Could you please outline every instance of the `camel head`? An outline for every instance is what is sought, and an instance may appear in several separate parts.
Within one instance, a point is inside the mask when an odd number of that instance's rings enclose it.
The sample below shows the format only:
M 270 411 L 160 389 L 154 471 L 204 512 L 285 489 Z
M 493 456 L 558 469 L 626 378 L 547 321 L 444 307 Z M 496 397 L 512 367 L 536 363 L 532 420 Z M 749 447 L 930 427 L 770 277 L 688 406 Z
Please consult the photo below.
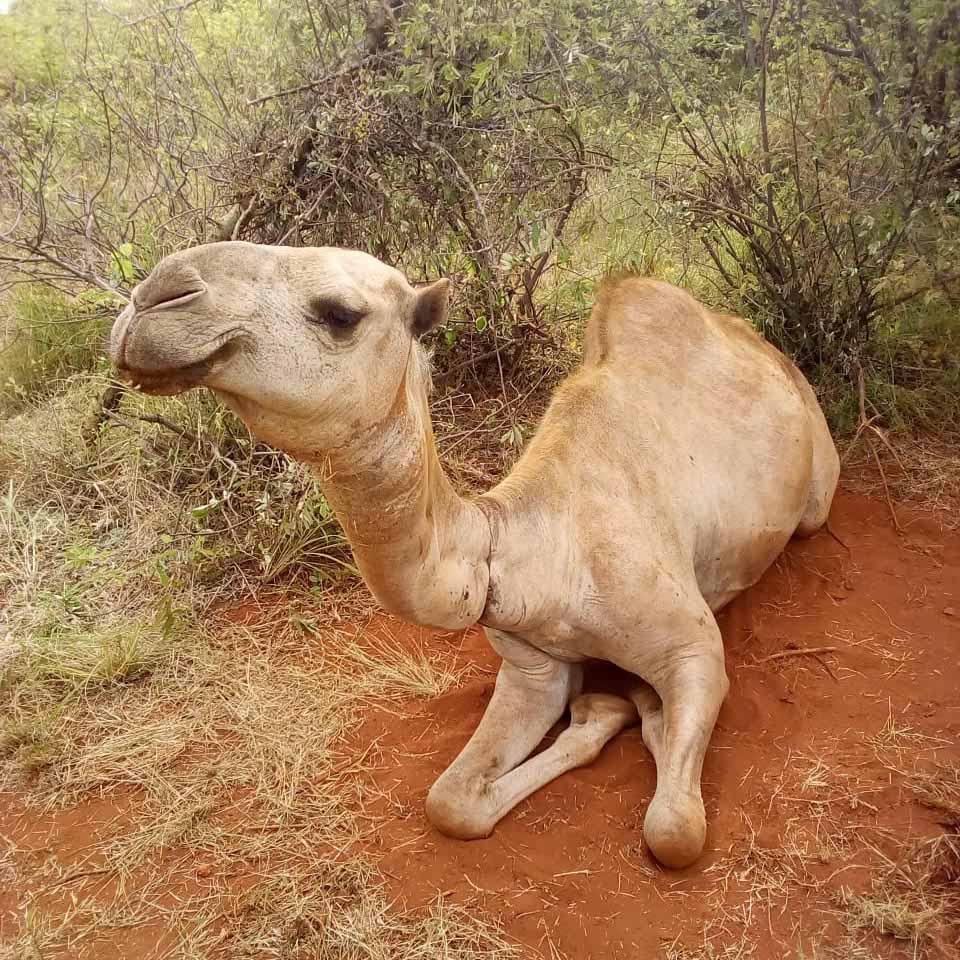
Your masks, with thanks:
M 360 431 L 382 421 L 392 410 L 410 364 L 416 360 L 416 339 L 445 320 L 449 282 L 445 279 L 415 290 L 401 273 L 363 252 L 342 249 L 261 246 L 243 242 L 223 242 L 200 246 L 165 257 L 133 292 L 131 302 L 114 323 L 109 351 L 122 376 L 150 394 L 175 394 L 201 385 L 213 389 L 247 424 L 255 436 L 291 452 L 317 452 L 338 447 Z

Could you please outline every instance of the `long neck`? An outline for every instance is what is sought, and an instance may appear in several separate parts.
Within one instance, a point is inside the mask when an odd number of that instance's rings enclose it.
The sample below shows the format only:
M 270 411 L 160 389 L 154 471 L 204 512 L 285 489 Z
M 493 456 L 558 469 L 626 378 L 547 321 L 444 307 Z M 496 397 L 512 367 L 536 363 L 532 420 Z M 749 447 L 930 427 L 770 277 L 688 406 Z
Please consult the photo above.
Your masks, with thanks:
M 389 416 L 311 465 L 352 546 L 355 559 L 365 581 L 382 606 L 390 612 L 417 623 L 447 629 L 459 629 L 478 621 L 485 605 L 489 576 L 490 528 L 479 506 L 458 496 L 442 470 L 436 451 L 427 401 L 427 375 L 418 357 L 413 355 Z

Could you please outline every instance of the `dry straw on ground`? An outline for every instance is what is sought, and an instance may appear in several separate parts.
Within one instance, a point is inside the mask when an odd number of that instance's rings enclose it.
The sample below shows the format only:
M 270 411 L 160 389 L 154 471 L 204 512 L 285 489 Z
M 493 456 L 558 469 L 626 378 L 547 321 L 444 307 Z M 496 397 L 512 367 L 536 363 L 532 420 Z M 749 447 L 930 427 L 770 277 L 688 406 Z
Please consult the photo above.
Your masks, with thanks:
M 364 813 L 365 760 L 343 753 L 343 740 L 359 723 L 368 703 L 437 695 L 459 681 L 460 672 L 381 630 L 345 626 L 370 620 L 371 600 L 354 579 L 302 581 L 256 596 L 255 583 L 278 579 L 289 563 L 310 565 L 314 545 L 270 498 L 278 485 L 302 481 L 276 468 L 259 492 L 242 487 L 228 465 L 210 472 L 209 446 L 134 417 L 153 402 L 133 397 L 121 423 L 107 423 L 92 448 L 80 439 L 99 385 L 79 379 L 57 398 L 0 427 L 0 537 L 0 786 L 47 816 L 102 797 L 116 814 L 69 862 L 4 852 L 24 897 L 21 932 L 0 957 L 43 957 L 119 937 L 131 924 L 157 930 L 174 957 L 449 958 L 509 957 L 515 952 L 490 923 L 441 901 L 413 916 L 388 902 L 372 865 L 353 850 L 377 822 Z M 273 538 L 264 554 L 253 551 L 248 525 L 231 530 L 235 515 L 249 509 L 259 518 L 256 533 Z M 189 398 L 179 410 L 188 423 L 201 414 Z M 198 438 L 217 426 L 208 422 L 189 431 Z M 256 514 L 250 497 L 264 502 Z
M 0 882 L 12 872 L 24 894 L 21 931 L 0 957 L 43 957 L 118 937 L 133 924 L 157 931 L 175 958 L 248 957 L 411 960 L 500 958 L 517 952 L 488 918 L 442 901 L 412 916 L 390 902 L 372 864 L 356 852 L 379 823 L 368 811 L 377 796 L 366 775 L 376 756 L 344 747 L 371 702 L 394 710 L 406 699 L 438 696 L 464 680 L 461 668 L 437 658 L 429 644 L 396 635 L 372 618 L 371 600 L 337 556 L 330 568 L 328 530 L 311 540 L 299 514 L 278 503 L 286 494 L 299 507 L 310 497 L 303 476 L 274 459 L 259 488 L 240 479 L 231 458 L 262 456 L 192 397 L 177 403 L 175 415 L 190 437 L 137 417 L 157 412 L 153 401 L 135 397 L 90 447 L 80 437 L 101 384 L 78 378 L 59 397 L 0 426 L 0 785 L 49 815 L 94 798 L 117 804 L 115 815 L 69 863 L 7 850 L 0 862 Z M 915 957 L 930 956 L 958 930 L 958 769 L 936 761 L 941 744 L 891 714 L 888 722 L 867 734 L 869 749 L 949 825 L 942 837 L 922 842 L 893 838 L 872 827 L 878 785 L 844 764 L 838 743 L 823 743 L 815 753 L 792 757 L 769 785 L 785 829 L 776 850 L 759 842 L 763 817 L 745 818 L 741 840 L 704 873 L 716 914 L 698 946 L 665 945 L 665 955 L 679 960 L 733 960 L 760 956 L 749 932 L 773 913 L 792 909 L 823 880 L 823 864 L 842 860 L 851 849 L 875 851 L 863 860 L 872 880 L 838 898 L 816 960 L 866 960 L 874 937 L 900 938 Z M 485 489 L 516 454 L 504 404 L 449 397 L 437 401 L 438 435 L 452 474 L 466 489 Z M 900 487 L 896 468 L 886 471 L 892 492 L 948 504 L 956 492 L 956 458 L 929 448 L 925 479 Z M 893 677 L 911 658 L 909 643 L 842 636 L 839 628 L 824 646 L 862 644 L 888 663 Z M 843 667 L 823 652 L 827 665 L 843 679 Z M 316 576 L 290 579 L 304 565 Z M 735 910 L 724 898 L 733 889 L 739 897 Z M 801 656 L 776 661 L 793 670 Z M 545 941 L 545 956 L 560 955 Z

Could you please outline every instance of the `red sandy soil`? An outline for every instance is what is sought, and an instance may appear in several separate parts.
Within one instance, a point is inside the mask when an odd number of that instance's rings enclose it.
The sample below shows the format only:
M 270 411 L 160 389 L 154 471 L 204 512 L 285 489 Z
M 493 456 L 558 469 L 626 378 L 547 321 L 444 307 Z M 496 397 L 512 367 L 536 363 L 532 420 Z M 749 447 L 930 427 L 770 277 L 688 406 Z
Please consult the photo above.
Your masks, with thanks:
M 400 906 L 415 908 L 443 895 L 500 921 L 529 957 L 568 958 L 798 957 L 847 956 L 841 892 L 867 893 L 915 843 L 944 833 L 944 813 L 924 803 L 914 788 L 936 766 L 960 764 L 960 531 L 946 529 L 938 518 L 906 506 L 897 508 L 902 534 L 894 530 L 886 503 L 841 491 L 830 522 L 846 548 L 825 533 L 794 544 L 757 586 L 721 614 L 731 686 L 706 761 L 702 783 L 709 825 L 706 854 L 695 866 L 679 873 L 661 870 L 642 845 L 641 823 L 655 784 L 655 768 L 636 727 L 618 736 L 592 766 L 564 775 L 514 810 L 487 840 L 463 843 L 441 837 L 424 821 L 423 802 L 429 786 L 472 733 L 490 696 L 498 662 L 478 631 L 429 638 L 430 643 L 473 670 L 469 680 L 442 698 L 372 711 L 350 747 L 371 752 L 374 785 L 384 792 L 372 811 L 384 817 L 384 826 L 368 845 Z M 22 850 L 55 850 L 66 863 L 91 839 L 90 821 L 115 819 L 118 809 L 107 800 L 61 814 L 37 815 L 9 796 L 10 806 L 0 812 L 0 833 Z M 934 940 L 917 944 L 860 931 L 871 957 L 960 957 L 958 925 L 940 925 Z M 157 943 L 157 933 L 130 930 L 115 948 L 88 956 L 144 958 Z M 16 893 L 0 875 L 0 943 L 15 927 Z M 390 623 L 391 634 L 420 644 L 424 633 Z M 591 685 L 604 689 L 617 678 L 598 670 Z

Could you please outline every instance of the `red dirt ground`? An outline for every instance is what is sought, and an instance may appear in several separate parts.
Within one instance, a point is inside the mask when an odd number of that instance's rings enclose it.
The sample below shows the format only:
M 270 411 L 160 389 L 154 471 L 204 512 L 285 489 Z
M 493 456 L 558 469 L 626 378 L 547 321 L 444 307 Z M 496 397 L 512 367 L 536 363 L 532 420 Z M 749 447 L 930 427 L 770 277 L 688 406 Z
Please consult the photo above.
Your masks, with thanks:
M 474 669 L 471 679 L 446 696 L 371 713 L 350 746 L 372 750 L 374 785 L 384 792 L 372 812 L 384 816 L 384 826 L 369 845 L 400 906 L 423 906 L 440 894 L 502 920 L 508 934 L 524 945 L 524 956 L 554 958 L 819 958 L 816 948 L 835 947 L 835 957 L 850 957 L 840 916 L 842 890 L 866 893 L 912 843 L 944 833 L 943 812 L 924 804 L 914 788 L 924 774 L 960 760 L 960 534 L 914 508 L 898 507 L 903 534 L 894 531 L 886 504 L 843 490 L 835 503 L 831 525 L 848 550 L 826 534 L 793 544 L 759 584 L 720 615 L 732 685 L 706 760 L 703 781 L 709 826 L 707 853 L 686 872 L 662 871 L 643 848 L 640 825 L 655 784 L 655 768 L 635 728 L 620 735 L 591 767 L 567 774 L 519 806 L 487 840 L 463 843 L 440 837 L 423 820 L 423 802 L 428 787 L 471 734 L 489 698 L 498 662 L 477 631 L 428 638 L 431 645 Z M 59 815 L 30 812 L 13 796 L 0 797 L 0 837 L 37 856 L 52 849 L 66 863 L 91 839 L 91 821 L 116 822 L 118 806 L 102 800 Z M 933 941 L 916 943 L 862 933 L 872 957 L 960 957 L 954 938 L 960 923 L 940 926 Z M 0 858 L 0 956 L 24 905 Z M 154 957 L 158 931 L 130 930 L 112 939 L 109 952 L 84 956 Z M 392 635 L 420 644 L 425 634 L 389 622 Z M 592 685 L 600 689 L 617 679 L 598 671 Z M 832 647 L 814 656 L 795 650 Z
M 421 813 L 426 790 L 471 734 L 491 694 L 497 661 L 479 633 L 438 637 L 452 655 L 484 667 L 487 675 L 431 702 L 409 705 L 402 715 L 370 716 L 357 741 L 376 740 L 382 757 L 376 780 L 389 795 L 392 816 L 379 837 L 380 866 L 403 903 L 424 904 L 440 892 L 465 900 L 478 900 L 536 955 L 587 958 L 664 956 L 665 945 L 677 941 L 692 951 L 710 937 L 717 955 L 743 937 L 756 944 L 760 959 L 798 955 L 819 932 L 841 886 L 862 890 L 882 857 L 865 849 L 862 839 L 884 848 L 941 832 L 936 812 L 923 807 L 890 765 L 909 771 L 922 760 L 960 761 L 960 534 L 944 532 L 934 519 L 900 507 L 903 537 L 894 532 L 885 503 L 841 492 L 830 523 L 850 553 L 827 534 L 793 544 L 757 587 L 735 601 L 720 617 L 732 684 L 705 763 L 703 789 L 709 824 L 707 853 L 696 866 L 680 873 L 661 871 L 642 847 L 640 824 L 655 785 L 655 768 L 636 727 L 621 734 L 593 765 L 562 777 L 514 810 L 487 840 L 461 844 L 429 830 Z M 789 843 L 808 845 L 809 890 L 785 883 L 769 917 L 762 903 L 751 908 L 748 890 L 767 873 L 782 874 L 776 862 Z M 912 728 L 901 745 L 877 750 L 865 740 L 889 728 Z M 825 788 L 803 790 L 800 783 L 821 757 L 827 767 Z M 773 653 L 833 646 L 831 653 L 766 660 Z M 846 800 L 849 780 L 862 805 Z M 828 923 L 827 938 L 837 940 L 838 926 Z M 851 834 L 831 843 L 830 830 Z

